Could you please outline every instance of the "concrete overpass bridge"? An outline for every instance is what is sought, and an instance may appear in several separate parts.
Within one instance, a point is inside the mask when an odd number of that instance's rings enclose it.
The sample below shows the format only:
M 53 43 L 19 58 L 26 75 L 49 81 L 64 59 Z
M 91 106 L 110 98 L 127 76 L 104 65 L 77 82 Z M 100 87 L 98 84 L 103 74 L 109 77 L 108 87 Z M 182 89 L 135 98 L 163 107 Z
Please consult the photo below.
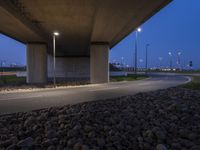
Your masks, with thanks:
M 0 32 L 26 44 L 27 46 L 27 83 L 44 83 L 47 81 L 47 77 L 52 77 L 52 33 L 57 30 L 60 34 L 56 43 L 56 56 L 57 66 L 56 75 L 59 77 L 67 77 L 71 76 L 78 77 L 90 77 L 91 83 L 100 83 L 109 81 L 109 49 L 111 48 L 153 15 L 169 3 L 172 0 L 0 0 Z

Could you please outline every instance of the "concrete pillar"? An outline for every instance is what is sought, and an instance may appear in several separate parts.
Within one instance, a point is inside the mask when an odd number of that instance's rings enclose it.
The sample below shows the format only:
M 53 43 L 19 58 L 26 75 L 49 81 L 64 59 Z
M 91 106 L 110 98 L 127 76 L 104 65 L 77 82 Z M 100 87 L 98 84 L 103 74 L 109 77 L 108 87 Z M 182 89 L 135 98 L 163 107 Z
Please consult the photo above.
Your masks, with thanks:
M 27 46 L 27 83 L 46 83 L 47 79 L 47 48 L 46 44 L 30 43 L 28 43 Z
M 105 83 L 109 82 L 109 46 L 106 42 L 105 44 L 91 44 L 90 51 L 90 82 L 93 83 Z

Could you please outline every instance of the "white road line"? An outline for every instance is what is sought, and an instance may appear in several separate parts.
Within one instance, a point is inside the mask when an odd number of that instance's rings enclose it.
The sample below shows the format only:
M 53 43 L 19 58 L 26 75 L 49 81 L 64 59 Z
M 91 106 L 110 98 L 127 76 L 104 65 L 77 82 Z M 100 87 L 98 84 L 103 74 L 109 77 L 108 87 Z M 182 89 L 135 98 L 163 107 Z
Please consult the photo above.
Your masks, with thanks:
M 35 98 L 42 97 L 42 95 L 37 95 L 39 96 L 35 96 L 21 97 L 16 97 L 3 99 L 0 99 L 0 101 L 10 100 L 14 100 L 21 99 L 19 100 L 24 99 Z
M 146 82 L 144 83 L 138 83 L 138 85 L 148 85 L 153 83 Z
M 188 83 L 192 81 L 192 78 L 187 76 L 186 77 L 188 80 L 184 82 L 184 84 Z
M 120 87 L 112 87 L 114 88 L 109 88 L 99 89 L 89 90 L 90 92 L 99 91 L 110 90 L 114 89 L 118 89 Z

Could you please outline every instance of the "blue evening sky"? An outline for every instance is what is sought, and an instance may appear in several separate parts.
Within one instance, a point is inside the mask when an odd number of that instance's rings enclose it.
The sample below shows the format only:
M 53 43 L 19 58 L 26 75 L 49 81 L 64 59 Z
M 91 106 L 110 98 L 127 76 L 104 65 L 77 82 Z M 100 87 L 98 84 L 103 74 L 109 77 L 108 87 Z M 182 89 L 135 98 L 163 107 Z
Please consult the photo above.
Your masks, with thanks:
M 174 0 L 171 4 L 167 6 L 141 26 L 142 30 L 139 34 L 138 49 L 138 65 L 144 68 L 145 62 L 145 46 L 147 43 L 150 44 L 149 49 L 149 67 L 157 67 L 161 66 L 165 67 L 169 66 L 169 58 L 168 51 L 172 52 L 173 58 L 173 66 L 176 66 L 177 57 L 177 53 L 180 51 L 182 53 L 181 58 L 181 62 L 182 66 L 187 65 L 190 60 L 192 60 L 195 68 L 200 70 L 200 0 Z M 20 64 L 26 64 L 26 49 L 25 45 L 12 39 L 0 34 L 0 60 L 5 60 L 7 64 L 15 63 Z M 110 62 L 116 61 L 121 62 L 121 58 L 124 57 L 124 61 L 128 66 L 133 65 L 134 50 L 135 36 L 135 32 L 133 32 L 123 40 L 110 51 Z M 161 56 L 162 61 L 158 60 Z
M 156 66 L 169 66 L 169 60 L 168 51 L 172 52 L 173 58 L 173 66 L 176 66 L 177 57 L 177 53 L 179 50 L 182 54 L 181 59 L 181 63 L 186 65 L 192 59 L 195 68 L 200 68 L 200 0 L 174 0 L 174 1 L 155 15 L 144 24 L 141 27 L 142 31 L 139 35 L 138 55 L 138 59 L 145 60 L 145 46 L 148 42 L 150 44 L 149 49 L 149 63 L 151 67 Z M 110 54 L 110 61 L 116 60 L 121 63 L 121 57 L 124 57 L 125 63 L 129 65 L 133 65 L 134 46 L 135 38 L 135 33 L 133 32 L 121 42 L 113 48 Z M 145 61 L 141 63 L 137 62 L 139 66 L 145 66 Z M 162 61 L 160 63 L 159 57 L 162 57 Z

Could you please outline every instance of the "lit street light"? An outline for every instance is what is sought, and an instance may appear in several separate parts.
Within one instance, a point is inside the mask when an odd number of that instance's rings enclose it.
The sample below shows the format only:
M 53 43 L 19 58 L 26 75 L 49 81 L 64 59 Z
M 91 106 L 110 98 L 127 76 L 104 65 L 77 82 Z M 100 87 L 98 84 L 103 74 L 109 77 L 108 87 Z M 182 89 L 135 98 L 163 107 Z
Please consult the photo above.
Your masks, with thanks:
M 1 72 L 0 70 L 1 73 L 0 77 L 3 76 L 3 61 L 1 61 Z
M 178 62 L 178 67 L 181 71 L 181 64 L 180 60 L 181 52 L 178 52 L 178 59 L 177 64 Z
M 56 53 L 55 48 L 56 42 L 55 44 L 56 40 L 55 42 L 56 36 L 59 36 L 59 33 L 58 32 L 54 32 L 53 35 L 53 75 L 54 73 L 53 78 L 53 83 L 55 88 L 56 86 Z
M 137 51 L 138 45 L 137 47 L 138 43 L 138 32 L 141 32 L 142 31 L 141 28 L 137 28 L 136 32 L 136 36 L 135 47 L 135 75 L 137 78 Z
M 148 68 L 148 48 L 150 45 L 151 44 L 146 44 L 146 67 L 145 65 L 146 70 L 146 74 L 147 74 Z
M 170 52 L 168 53 L 170 57 L 170 68 L 172 71 L 172 53 Z
M 125 67 L 124 66 L 124 57 L 121 57 L 121 68 Z
M 3 76 L 4 71 L 4 67 L 6 66 L 4 66 L 6 62 L 5 60 L 1 60 L 1 75 L 0 76 Z
M 139 60 L 140 64 L 138 68 L 141 70 L 142 70 L 142 64 L 144 61 L 144 60 L 140 58 Z
M 160 69 L 162 69 L 162 63 L 163 57 L 160 57 L 158 58 L 160 62 Z
M 122 72 L 126 71 L 124 69 L 124 57 L 121 57 L 121 66 Z

